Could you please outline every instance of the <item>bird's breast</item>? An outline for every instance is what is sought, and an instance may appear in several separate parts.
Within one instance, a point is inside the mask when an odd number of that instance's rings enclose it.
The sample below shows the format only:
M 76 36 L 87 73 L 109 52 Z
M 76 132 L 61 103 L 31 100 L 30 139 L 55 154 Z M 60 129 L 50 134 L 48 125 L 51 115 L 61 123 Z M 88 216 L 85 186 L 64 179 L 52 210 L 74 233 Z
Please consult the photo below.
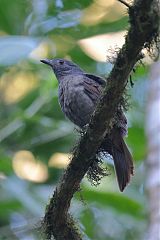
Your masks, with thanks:
M 88 97 L 85 93 L 84 90 L 83 81 L 84 80 L 79 77 L 73 77 L 69 79 L 67 78 L 63 83 L 59 84 L 59 100 L 61 108 L 64 113 L 72 122 L 80 127 L 84 126 L 85 125 L 89 122 L 90 118 L 91 115 L 94 109 L 94 103 Z

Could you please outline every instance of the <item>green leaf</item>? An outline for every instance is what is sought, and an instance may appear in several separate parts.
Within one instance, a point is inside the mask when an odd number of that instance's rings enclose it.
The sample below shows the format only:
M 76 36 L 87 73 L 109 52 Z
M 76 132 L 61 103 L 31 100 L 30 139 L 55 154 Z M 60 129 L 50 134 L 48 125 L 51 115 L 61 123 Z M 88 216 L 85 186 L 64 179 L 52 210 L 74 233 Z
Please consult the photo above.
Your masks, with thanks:
M 37 46 L 38 42 L 39 41 L 35 38 L 23 36 L 9 36 L 5 37 L 0 37 L 0 54 L 1 52 L 0 65 L 6 66 L 4 65 L 10 65 L 15 64 L 21 60 L 27 58 L 31 51 Z
M 0 201 L 0 210 L 1 208 L 0 215 L 0 219 L 3 219 L 3 221 L 7 221 L 7 219 L 13 210 L 14 211 L 18 211 L 23 208 L 22 207 L 22 206 L 18 201 L 14 200 L 11 200 L 7 201 Z
M 141 126 L 137 126 L 135 125 L 131 128 L 129 128 L 128 132 L 128 136 L 127 141 L 131 147 L 131 148 L 133 152 L 133 158 L 136 160 L 140 160 L 144 159 L 147 153 L 147 149 L 146 147 L 147 141 L 146 143 L 146 138 L 144 130 Z
M 143 212 L 143 206 L 138 202 L 126 196 L 119 193 L 105 192 L 100 192 L 92 190 L 85 189 L 82 193 L 84 200 L 86 200 L 91 203 L 95 203 L 100 205 L 103 207 L 110 207 L 114 208 L 117 212 L 130 215 L 135 218 L 142 218 L 144 217 Z
M 4 174 L 8 175 L 12 174 L 13 171 L 12 166 L 12 162 L 10 158 L 3 153 L 3 149 L 2 152 L 0 148 L 0 172 L 4 173 Z

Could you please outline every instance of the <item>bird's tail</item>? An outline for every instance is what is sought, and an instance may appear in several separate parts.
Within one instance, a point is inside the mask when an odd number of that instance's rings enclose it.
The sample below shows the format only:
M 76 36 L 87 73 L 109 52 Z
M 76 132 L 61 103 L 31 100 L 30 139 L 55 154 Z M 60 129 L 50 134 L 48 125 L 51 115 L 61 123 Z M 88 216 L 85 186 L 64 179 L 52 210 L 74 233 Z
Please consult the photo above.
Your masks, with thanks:
M 115 128 L 117 129 L 113 129 L 109 137 L 107 135 L 105 138 L 101 146 L 101 150 L 105 152 L 107 152 L 111 155 L 112 155 L 115 167 L 116 175 L 117 175 L 117 179 L 120 191 L 123 191 L 127 184 L 129 183 L 131 175 L 133 175 L 133 171 L 134 169 L 132 157 L 124 140 L 122 136 L 119 128 Z

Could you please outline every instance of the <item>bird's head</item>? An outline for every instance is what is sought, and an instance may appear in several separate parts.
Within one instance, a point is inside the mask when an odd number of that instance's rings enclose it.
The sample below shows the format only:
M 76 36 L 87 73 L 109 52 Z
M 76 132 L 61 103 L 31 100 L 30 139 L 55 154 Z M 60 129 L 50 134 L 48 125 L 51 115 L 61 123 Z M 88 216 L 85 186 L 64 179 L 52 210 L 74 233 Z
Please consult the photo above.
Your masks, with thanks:
M 77 65 L 71 61 L 64 59 L 44 59 L 39 61 L 41 61 L 41 62 L 50 66 L 51 66 L 56 76 L 58 81 L 62 80 L 60 78 L 66 75 L 73 74 L 78 74 L 83 73 L 83 70 Z

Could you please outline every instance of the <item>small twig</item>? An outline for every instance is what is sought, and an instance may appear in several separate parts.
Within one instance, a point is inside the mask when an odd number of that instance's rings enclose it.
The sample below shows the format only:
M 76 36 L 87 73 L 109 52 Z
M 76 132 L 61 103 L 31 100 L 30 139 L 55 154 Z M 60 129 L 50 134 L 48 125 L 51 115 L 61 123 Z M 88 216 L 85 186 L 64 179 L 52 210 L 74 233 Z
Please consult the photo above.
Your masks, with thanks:
M 126 6 L 127 8 L 131 8 L 131 7 L 128 3 L 123 0 L 117 0 Z

